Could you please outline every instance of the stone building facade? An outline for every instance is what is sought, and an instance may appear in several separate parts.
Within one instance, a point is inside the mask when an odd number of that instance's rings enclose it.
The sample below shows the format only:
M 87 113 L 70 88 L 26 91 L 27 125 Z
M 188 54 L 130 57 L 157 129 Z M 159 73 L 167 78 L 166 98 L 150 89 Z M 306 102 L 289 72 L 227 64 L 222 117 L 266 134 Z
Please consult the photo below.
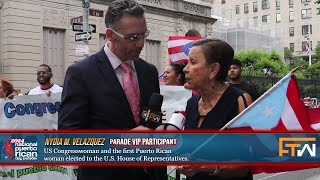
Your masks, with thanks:
M 62 85 L 66 69 L 75 62 L 83 59 L 83 56 L 76 53 L 84 42 L 75 42 L 75 34 L 80 32 L 73 31 L 72 26 L 72 22 L 80 22 L 83 14 L 82 4 L 82 0 L 0 0 L 0 65 L 0 70 L 1 76 L 11 81 L 15 87 L 22 90 L 22 92 L 26 92 L 38 85 L 36 78 L 36 69 L 40 64 L 45 63 L 52 67 L 54 76 L 52 82 Z M 150 34 L 146 41 L 141 57 L 157 66 L 159 73 L 161 73 L 166 63 L 167 56 L 167 40 L 169 36 L 176 35 L 184 35 L 188 30 L 195 29 L 204 37 L 211 36 L 212 30 L 212 24 L 216 21 L 211 16 L 211 7 L 180 0 L 138 0 L 146 9 L 146 17 Z M 90 9 L 89 24 L 96 25 L 96 33 L 92 33 L 92 38 L 89 42 L 90 55 L 100 50 L 105 43 L 105 32 L 104 15 L 111 0 L 90 0 Z

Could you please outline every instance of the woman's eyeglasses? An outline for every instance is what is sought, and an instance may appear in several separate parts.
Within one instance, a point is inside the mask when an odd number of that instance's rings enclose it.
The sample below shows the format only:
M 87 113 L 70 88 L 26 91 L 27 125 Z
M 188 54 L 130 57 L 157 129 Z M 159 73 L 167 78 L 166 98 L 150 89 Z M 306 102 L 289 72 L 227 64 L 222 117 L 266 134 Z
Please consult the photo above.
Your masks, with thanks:
M 140 39 L 144 39 L 148 37 L 150 31 L 149 30 L 142 34 L 135 34 L 123 35 L 117 32 L 110 28 L 109 28 L 110 30 L 120 37 L 126 40 L 134 42 L 140 40 Z
M 37 76 L 44 76 L 45 77 L 51 74 L 51 72 L 37 72 L 37 74 L 36 72 Z

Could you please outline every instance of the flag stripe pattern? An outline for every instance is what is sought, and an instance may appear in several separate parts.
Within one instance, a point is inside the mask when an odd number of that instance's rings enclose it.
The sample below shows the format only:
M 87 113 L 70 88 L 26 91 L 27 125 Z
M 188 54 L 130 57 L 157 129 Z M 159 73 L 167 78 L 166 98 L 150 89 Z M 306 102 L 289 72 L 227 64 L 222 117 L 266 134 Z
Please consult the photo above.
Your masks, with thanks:
M 284 109 L 284 110 L 282 114 L 281 118 L 284 128 L 288 127 L 297 130 L 303 130 L 303 129 L 299 122 L 298 118 L 297 118 L 295 113 L 287 98 L 285 102 Z
M 292 73 L 290 81 L 288 85 L 287 92 L 287 98 L 290 103 L 291 106 L 294 113 L 297 118 L 298 122 L 294 121 L 297 119 L 288 119 L 288 123 L 286 126 L 287 130 L 311 130 L 309 118 L 307 110 L 304 105 L 303 101 L 301 100 L 298 86 L 296 78 Z M 297 128 L 297 123 L 299 123 L 302 129 Z
M 233 128 L 250 127 L 249 129 L 256 130 L 268 130 L 272 131 L 279 130 L 283 131 L 296 130 L 312 130 L 311 126 L 315 129 L 320 127 L 320 109 L 316 110 L 306 109 L 302 100 L 300 99 L 298 85 L 295 76 L 291 73 L 283 78 L 274 86 L 258 99 L 250 106 L 235 118 L 229 127 Z M 253 174 L 263 173 L 261 172 L 270 173 L 299 170 L 301 169 L 316 168 L 311 166 L 309 167 L 278 167 L 267 166 L 263 167 L 250 167 Z M 256 144 L 260 145 L 261 152 L 269 152 L 268 155 L 272 152 L 278 152 L 277 149 L 273 150 L 272 147 L 277 147 L 277 145 L 270 145 L 270 139 L 264 139 L 258 135 Z M 274 142 L 278 142 L 275 139 Z
M 306 52 L 309 53 L 311 49 L 310 44 L 311 46 L 310 41 L 310 30 L 307 34 L 306 39 Z
M 162 73 L 162 74 L 158 76 L 158 78 L 160 82 L 164 82 L 164 73 Z
M 229 128 L 236 128 L 249 127 L 254 130 L 311 130 L 310 123 L 308 119 L 308 114 L 301 99 L 300 99 L 298 87 L 295 78 L 293 74 L 290 73 L 282 79 L 272 88 L 257 100 L 253 104 L 240 114 L 233 120 Z
M 172 63 L 186 63 L 188 62 L 188 58 L 189 50 L 192 46 L 192 43 L 196 40 L 201 39 L 201 37 L 195 37 L 177 36 L 170 36 L 168 40 L 168 51 L 171 62 Z
M 311 124 L 311 127 L 314 129 L 319 131 L 320 129 L 320 108 L 311 108 L 313 109 L 308 109 L 309 116 Z

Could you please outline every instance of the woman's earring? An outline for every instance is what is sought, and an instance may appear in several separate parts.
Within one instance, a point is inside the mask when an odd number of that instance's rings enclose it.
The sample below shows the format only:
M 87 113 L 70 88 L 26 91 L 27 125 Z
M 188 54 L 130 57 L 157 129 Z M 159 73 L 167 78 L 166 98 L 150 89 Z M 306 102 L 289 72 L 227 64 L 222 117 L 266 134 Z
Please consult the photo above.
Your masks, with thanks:
M 214 83 L 212 81 L 212 85 L 211 88 L 214 89 Z

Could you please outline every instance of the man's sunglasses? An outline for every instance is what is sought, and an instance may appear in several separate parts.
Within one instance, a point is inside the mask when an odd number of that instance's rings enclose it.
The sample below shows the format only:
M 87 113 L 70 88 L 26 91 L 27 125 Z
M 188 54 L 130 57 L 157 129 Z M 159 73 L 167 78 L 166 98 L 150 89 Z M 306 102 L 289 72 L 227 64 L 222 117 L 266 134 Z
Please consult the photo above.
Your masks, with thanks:
M 117 32 L 110 28 L 109 28 L 110 30 L 120 37 L 126 40 L 134 42 L 140 40 L 140 39 L 144 39 L 148 37 L 150 31 L 149 30 L 142 34 L 135 34 L 123 35 Z
M 37 74 L 36 72 L 37 76 L 41 76 L 41 75 L 45 77 L 51 74 L 51 72 L 37 72 Z

